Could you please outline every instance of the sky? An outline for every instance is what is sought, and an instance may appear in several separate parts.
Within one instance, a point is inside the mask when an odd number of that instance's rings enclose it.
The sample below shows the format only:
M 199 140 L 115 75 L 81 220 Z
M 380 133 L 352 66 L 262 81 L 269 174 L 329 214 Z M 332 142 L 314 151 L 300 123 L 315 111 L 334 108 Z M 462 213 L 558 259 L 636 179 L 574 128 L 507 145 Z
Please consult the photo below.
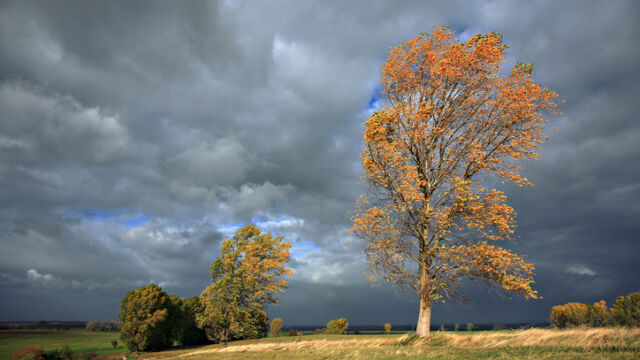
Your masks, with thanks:
M 199 295 L 210 282 L 207 268 L 218 255 L 221 239 L 250 222 L 293 243 L 289 288 L 279 296 L 280 304 L 268 307 L 269 317 L 282 317 L 285 325 L 321 325 L 334 318 L 346 317 L 352 325 L 416 324 L 418 311 L 418 296 L 386 284 L 374 287 L 365 277 L 366 261 L 361 253 L 362 241 L 347 233 L 358 197 L 367 189 L 360 179 L 363 122 L 383 104 L 378 95 L 380 69 L 390 48 L 431 29 L 438 23 L 450 25 L 462 40 L 478 33 L 500 32 L 509 46 L 506 68 L 520 61 L 534 64 L 534 81 L 556 91 L 564 101 L 558 115 L 548 115 L 547 140 L 538 162 L 526 164 L 523 174 L 536 185 L 528 189 L 497 183 L 517 212 L 518 226 L 514 242 L 500 244 L 525 255 L 536 267 L 535 286 L 543 300 L 509 299 L 478 282 L 464 285 L 472 300 L 435 305 L 432 317 L 433 324 L 544 322 L 552 306 L 573 301 L 592 303 L 602 299 L 610 304 L 619 296 L 640 290 L 640 124 L 637 111 L 640 94 L 640 3 L 633 1 L 290 1 L 101 1 L 0 1 L 0 321 L 85 320 L 117 319 L 120 301 L 127 291 L 154 282 L 168 292 L 185 297 Z

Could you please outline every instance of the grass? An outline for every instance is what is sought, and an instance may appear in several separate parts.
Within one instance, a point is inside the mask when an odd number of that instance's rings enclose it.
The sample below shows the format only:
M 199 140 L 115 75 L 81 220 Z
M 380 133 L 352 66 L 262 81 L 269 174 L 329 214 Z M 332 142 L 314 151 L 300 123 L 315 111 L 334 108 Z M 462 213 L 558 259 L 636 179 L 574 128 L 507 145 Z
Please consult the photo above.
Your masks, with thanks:
M 311 333 L 300 336 L 256 339 L 231 342 L 225 347 L 220 344 L 175 349 L 159 352 L 129 354 L 141 359 L 174 359 L 189 360 L 212 359 L 280 359 L 292 360 L 301 359 L 482 359 L 490 358 L 519 359 L 640 359 L 640 329 L 601 328 L 597 329 L 584 328 L 563 330 L 540 329 L 466 332 L 434 332 L 427 340 L 408 334 L 317 335 Z M 47 350 L 69 345 L 76 353 L 91 352 L 104 355 L 128 353 L 120 344 L 115 350 L 110 346 L 110 341 L 117 338 L 117 334 L 105 332 L 90 332 L 82 330 L 65 331 L 0 331 L 0 358 L 5 359 L 14 351 L 24 346 L 41 345 Z
M 413 335 L 400 335 L 394 334 L 385 336 L 367 335 L 307 335 L 300 337 L 290 337 L 270 338 L 232 342 L 226 347 L 219 344 L 187 349 L 179 349 L 148 354 L 138 354 L 141 359 L 180 359 L 189 360 L 212 359 L 284 359 L 288 360 L 303 359 L 478 359 L 494 358 L 513 359 L 640 359 L 640 329 L 577 329 L 565 330 L 531 329 L 523 330 L 480 332 L 434 332 L 429 339 L 418 338 Z
M 107 332 L 97 331 L 93 332 L 80 329 L 74 329 L 71 330 L 0 330 L 0 359 L 8 359 L 13 352 L 21 348 L 28 346 L 41 346 L 46 350 L 61 349 L 64 345 L 68 345 L 76 353 L 94 353 L 99 355 L 116 354 L 125 353 L 129 351 L 120 343 L 119 333 L 115 332 Z M 111 344 L 112 339 L 118 341 L 117 347 L 113 348 Z

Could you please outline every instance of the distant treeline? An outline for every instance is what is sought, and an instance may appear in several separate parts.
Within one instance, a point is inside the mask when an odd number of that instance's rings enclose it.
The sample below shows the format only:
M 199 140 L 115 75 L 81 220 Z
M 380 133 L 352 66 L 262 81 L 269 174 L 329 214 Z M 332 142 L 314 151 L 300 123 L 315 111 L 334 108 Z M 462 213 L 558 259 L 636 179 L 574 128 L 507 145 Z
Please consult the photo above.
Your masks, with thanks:
M 72 328 L 85 328 L 86 324 L 84 321 L 46 321 L 42 320 L 37 322 L 16 321 L 12 322 L 0 322 L 0 330 L 68 330 Z
M 95 321 L 90 321 L 86 323 L 86 329 L 90 331 L 113 331 L 115 332 L 120 331 L 121 328 L 119 323 L 115 321 L 106 320 L 106 319 L 99 322 Z
M 589 326 L 593 327 L 614 326 L 619 326 L 636 327 L 640 326 L 640 292 L 636 292 L 628 295 L 618 297 L 611 308 L 607 308 L 606 302 L 603 300 L 592 305 L 574 302 L 561 305 L 554 306 L 551 310 L 549 321 L 552 327 L 563 328 L 577 326 Z

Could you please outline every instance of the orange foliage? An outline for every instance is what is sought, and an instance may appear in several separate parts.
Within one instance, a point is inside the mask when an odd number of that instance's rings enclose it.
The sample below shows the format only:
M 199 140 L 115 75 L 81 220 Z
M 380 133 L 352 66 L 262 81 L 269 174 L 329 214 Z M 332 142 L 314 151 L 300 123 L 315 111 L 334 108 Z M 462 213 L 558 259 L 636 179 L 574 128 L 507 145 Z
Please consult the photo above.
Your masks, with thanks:
M 534 267 L 516 254 L 487 242 L 510 239 L 515 227 L 514 210 L 506 202 L 504 192 L 485 188 L 483 184 L 488 175 L 495 174 L 502 180 L 524 185 L 532 185 L 519 171 L 521 162 L 538 159 L 537 150 L 543 142 L 544 111 L 556 112 L 556 93 L 532 82 L 532 65 L 517 63 L 507 76 L 500 75 L 508 45 L 502 44 L 502 36 L 496 33 L 475 36 L 464 42 L 455 39 L 452 32 L 443 26 L 391 49 L 388 59 L 382 68 L 382 93 L 388 105 L 372 115 L 365 124 L 362 163 L 373 197 L 360 199 L 351 230 L 367 241 L 363 249 L 369 260 L 372 277 L 407 285 L 420 295 L 422 306 L 429 306 L 433 300 L 456 295 L 454 288 L 461 278 L 481 278 L 529 298 L 537 298 L 539 294 L 532 288 Z

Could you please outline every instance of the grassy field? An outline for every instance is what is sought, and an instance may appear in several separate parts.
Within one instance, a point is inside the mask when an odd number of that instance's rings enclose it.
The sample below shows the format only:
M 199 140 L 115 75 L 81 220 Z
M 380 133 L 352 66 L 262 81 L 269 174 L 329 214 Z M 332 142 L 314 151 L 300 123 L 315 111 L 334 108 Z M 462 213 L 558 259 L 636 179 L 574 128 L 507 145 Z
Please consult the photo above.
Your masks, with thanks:
M 21 348 L 28 346 L 41 346 L 46 350 L 58 349 L 67 344 L 75 353 L 116 354 L 127 352 L 129 351 L 120 344 L 119 333 L 98 331 L 94 332 L 78 329 L 72 330 L 0 330 L 0 359 L 8 359 L 13 352 Z M 112 348 L 111 341 L 117 339 L 119 343 L 116 348 Z
M 394 334 L 360 335 L 320 335 L 288 336 L 231 342 L 225 347 L 220 344 L 168 350 L 160 352 L 130 354 L 140 359 L 181 359 L 188 360 L 211 359 L 284 359 L 288 360 L 303 359 L 484 359 L 489 358 L 512 359 L 640 359 L 640 329 L 585 329 L 555 330 L 543 329 L 465 332 L 434 332 L 429 339 L 420 339 L 410 335 Z M 0 332 L 0 358 L 5 359 L 16 349 L 31 345 L 41 345 L 48 350 L 68 345 L 77 353 L 91 352 L 104 355 L 126 353 L 126 349 L 120 345 L 115 349 L 111 348 L 110 341 L 117 338 L 117 333 L 91 332 L 81 330 L 41 332 L 27 331 L 10 331 Z
M 562 330 L 532 329 L 528 330 L 473 332 L 436 332 L 428 339 L 420 339 L 407 335 L 307 335 L 300 337 L 287 337 L 231 342 L 226 348 L 219 344 L 187 349 L 183 349 L 138 355 L 143 359 L 181 359 L 188 360 L 211 359 L 284 359 L 288 360 L 301 359 L 485 359 L 489 358 L 514 359 L 640 359 L 640 329 L 584 329 Z

